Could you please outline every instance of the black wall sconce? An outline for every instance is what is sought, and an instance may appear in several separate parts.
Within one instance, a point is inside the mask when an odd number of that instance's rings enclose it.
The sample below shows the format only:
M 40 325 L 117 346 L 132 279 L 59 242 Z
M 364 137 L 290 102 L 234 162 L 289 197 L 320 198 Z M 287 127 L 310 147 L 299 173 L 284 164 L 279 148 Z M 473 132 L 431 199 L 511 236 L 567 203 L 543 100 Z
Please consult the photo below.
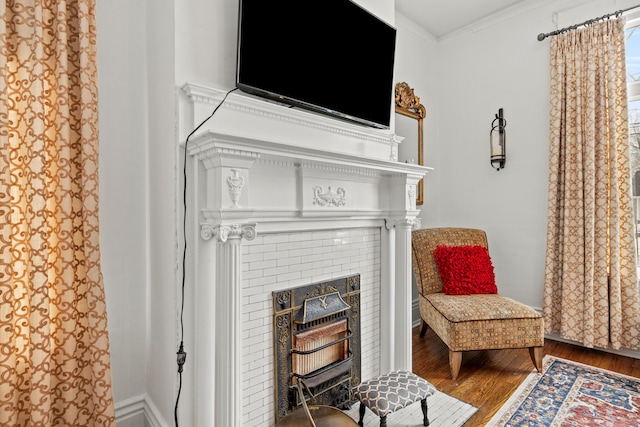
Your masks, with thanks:
M 503 110 L 501 107 L 492 122 L 492 128 L 490 134 L 491 162 L 492 167 L 499 171 L 505 167 L 506 159 L 506 133 L 505 129 L 506 125 L 506 121 L 503 115 Z

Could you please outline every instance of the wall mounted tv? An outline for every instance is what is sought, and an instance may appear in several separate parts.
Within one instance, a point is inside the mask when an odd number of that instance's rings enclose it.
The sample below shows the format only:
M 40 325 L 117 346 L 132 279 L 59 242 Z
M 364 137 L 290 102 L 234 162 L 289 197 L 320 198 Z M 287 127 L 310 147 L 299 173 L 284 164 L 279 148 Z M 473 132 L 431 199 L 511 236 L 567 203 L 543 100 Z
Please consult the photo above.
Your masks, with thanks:
M 389 25 L 350 0 L 240 0 L 237 60 L 236 86 L 245 92 L 376 128 L 389 129 L 392 106 L 396 30 Z

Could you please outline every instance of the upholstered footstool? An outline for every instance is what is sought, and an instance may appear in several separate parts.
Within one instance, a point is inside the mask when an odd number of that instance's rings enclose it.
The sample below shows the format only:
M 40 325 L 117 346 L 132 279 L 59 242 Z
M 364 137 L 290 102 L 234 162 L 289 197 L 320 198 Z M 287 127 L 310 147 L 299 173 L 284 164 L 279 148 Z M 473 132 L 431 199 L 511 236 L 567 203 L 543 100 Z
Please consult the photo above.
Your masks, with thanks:
M 353 388 L 354 396 L 360 403 L 359 416 L 360 414 L 359 426 L 363 426 L 366 407 L 380 417 L 380 427 L 387 426 L 386 419 L 387 415 L 403 408 L 417 401 L 421 401 L 423 416 L 423 426 L 429 426 L 427 410 L 427 398 L 435 393 L 436 389 L 432 384 L 412 373 L 407 371 L 393 371 L 393 372 L 370 379 Z

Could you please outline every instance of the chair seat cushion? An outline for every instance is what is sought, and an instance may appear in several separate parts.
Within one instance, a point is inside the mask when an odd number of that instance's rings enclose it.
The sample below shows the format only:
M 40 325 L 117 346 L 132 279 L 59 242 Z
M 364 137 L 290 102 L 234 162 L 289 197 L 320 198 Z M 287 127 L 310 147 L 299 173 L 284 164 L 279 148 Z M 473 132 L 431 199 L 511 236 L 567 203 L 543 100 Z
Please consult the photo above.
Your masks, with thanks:
M 372 378 L 364 382 L 353 388 L 354 397 L 378 416 L 382 417 L 405 407 L 415 402 L 423 400 L 435 393 L 436 389 L 432 384 L 409 371 L 393 371 L 391 373 Z
M 536 347 L 544 346 L 544 322 L 540 313 L 530 307 L 498 294 L 454 295 L 446 295 L 442 292 L 425 296 L 420 296 L 420 311 L 423 319 L 452 351 L 463 351 L 485 349 Z
M 424 296 L 438 312 L 450 322 L 460 322 L 484 320 L 516 319 L 527 318 L 542 318 L 541 314 L 532 308 L 509 298 L 498 294 L 449 295 L 442 293 L 435 293 Z

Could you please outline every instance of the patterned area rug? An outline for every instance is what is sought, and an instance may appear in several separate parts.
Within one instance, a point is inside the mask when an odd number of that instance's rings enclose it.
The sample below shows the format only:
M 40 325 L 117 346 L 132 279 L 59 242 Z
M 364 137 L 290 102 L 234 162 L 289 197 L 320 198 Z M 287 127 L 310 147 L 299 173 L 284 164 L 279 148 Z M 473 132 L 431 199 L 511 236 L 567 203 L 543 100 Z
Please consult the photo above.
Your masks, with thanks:
M 528 426 L 561 427 L 587 427 L 596 426 L 619 427 L 640 427 L 640 379 L 546 355 L 543 361 L 543 375 L 533 371 L 529 376 L 485 427 Z
M 468 419 L 478 410 L 474 407 L 453 397 L 441 392 L 438 391 L 427 399 L 428 409 L 428 416 L 430 423 L 430 427 L 458 427 L 463 426 Z M 421 427 L 423 418 L 420 401 L 388 415 L 387 422 L 387 427 Z M 367 409 L 364 419 L 364 427 L 379 427 L 380 423 L 380 418 Z M 351 409 L 345 412 L 358 422 L 359 418 L 359 403 L 356 403 Z

